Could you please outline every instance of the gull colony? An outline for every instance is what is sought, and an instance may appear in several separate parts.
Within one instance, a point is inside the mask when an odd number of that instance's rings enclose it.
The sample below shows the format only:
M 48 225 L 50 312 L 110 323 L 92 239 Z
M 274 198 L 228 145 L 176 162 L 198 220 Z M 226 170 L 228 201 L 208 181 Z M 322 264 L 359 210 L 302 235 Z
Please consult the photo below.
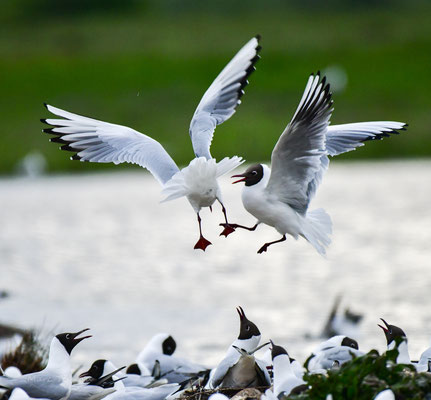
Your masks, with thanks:
M 0 375 L 1 399 L 24 400 L 33 399 L 68 400 L 159 400 L 185 398 L 189 395 L 199 393 L 214 400 L 221 400 L 229 398 L 223 393 L 234 393 L 252 388 L 260 394 L 252 396 L 261 400 L 279 400 L 312 389 L 305 379 L 306 374 L 319 374 L 325 376 L 332 371 L 340 370 L 352 360 L 359 359 L 365 355 L 356 340 L 345 335 L 336 335 L 318 345 L 303 364 L 289 355 L 285 346 L 270 340 L 261 344 L 261 334 L 257 325 L 247 318 L 242 306 L 237 310 L 240 320 L 239 333 L 228 347 L 220 362 L 212 368 L 175 356 L 176 343 L 171 335 L 163 333 L 155 335 L 130 365 L 118 367 L 110 360 L 100 359 L 93 362 L 88 370 L 76 376 L 71 367 L 71 353 L 80 342 L 92 336 L 81 336 L 88 328 L 75 333 L 61 333 L 52 338 L 46 367 L 41 371 L 23 374 L 15 367 L 10 366 Z M 413 367 L 418 373 L 431 374 L 431 348 L 425 350 L 418 361 L 412 361 L 409 356 L 407 337 L 402 329 L 381 319 L 382 323 L 378 325 L 383 331 L 388 351 L 398 349 L 395 363 Z M 381 399 L 395 399 L 393 391 L 387 388 L 375 397 Z M 262 348 L 261 355 L 256 354 Z
M 212 243 L 203 235 L 200 214 L 201 208 L 210 207 L 217 201 L 221 206 L 224 218 L 222 235 L 226 237 L 238 229 L 253 231 L 261 224 L 272 226 L 282 237 L 265 243 L 256 251 L 261 254 L 274 244 L 285 241 L 288 234 L 295 239 L 304 238 L 323 256 L 331 241 L 332 225 L 331 219 L 323 208 L 309 210 L 309 206 L 329 166 L 329 158 L 354 150 L 369 141 L 383 139 L 406 128 L 405 122 L 380 121 L 351 123 L 332 125 L 333 101 L 329 83 L 319 72 L 309 77 L 302 96 L 292 118 L 278 139 L 271 154 L 271 167 L 261 163 L 251 165 L 244 173 L 232 176 L 241 178 L 233 183 L 243 182 L 242 201 L 244 208 L 257 219 L 252 227 L 229 222 L 217 179 L 245 162 L 240 156 L 226 157 L 217 162 L 209 152 L 216 126 L 222 124 L 234 114 L 248 83 L 248 79 L 260 57 L 260 37 L 256 36 L 247 42 L 224 68 L 205 92 L 196 109 L 190 123 L 189 132 L 195 156 L 186 167 L 180 169 L 162 145 L 154 139 L 131 128 L 86 117 L 46 104 L 47 110 L 58 117 L 40 120 L 50 126 L 43 131 L 54 136 L 49 141 L 62 144 L 60 149 L 73 152 L 71 159 L 99 163 L 133 163 L 147 169 L 161 184 L 165 202 L 185 196 L 197 215 L 199 236 L 194 248 L 204 251 Z M 249 132 L 249 139 L 253 133 L 262 136 L 262 132 Z

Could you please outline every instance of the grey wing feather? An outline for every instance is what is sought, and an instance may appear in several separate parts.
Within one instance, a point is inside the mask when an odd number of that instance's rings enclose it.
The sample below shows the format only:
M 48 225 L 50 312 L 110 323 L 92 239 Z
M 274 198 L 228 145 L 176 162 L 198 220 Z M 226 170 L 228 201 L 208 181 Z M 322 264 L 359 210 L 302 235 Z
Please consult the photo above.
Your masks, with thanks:
M 365 141 L 374 140 L 380 140 L 393 134 L 398 134 L 400 130 L 405 130 L 406 124 L 402 122 L 390 121 L 374 121 L 370 122 L 365 122 L 336 125 L 331 125 L 328 127 L 326 139 L 326 147 L 328 155 L 334 156 L 354 150 L 358 147 L 363 146 Z
M 315 75 L 311 75 L 307 83 L 304 93 L 293 118 L 280 137 L 272 153 L 271 162 L 271 174 L 266 191 L 286 203 L 300 213 L 305 214 L 310 200 L 323 174 L 322 167 L 326 162 L 325 140 L 326 132 L 332 112 L 332 105 L 331 92 L 324 76 L 321 81 L 319 72 Z
M 259 58 L 258 53 L 260 49 L 259 42 L 260 37 L 256 36 L 240 49 L 240 50 L 221 72 L 206 91 L 196 109 L 190 124 L 190 134 L 194 151 L 196 156 L 211 159 L 210 148 L 211 143 L 216 126 L 222 123 L 231 117 L 235 113 L 236 107 L 241 103 L 240 99 L 244 92 L 243 90 L 248 83 L 248 77 L 255 69 L 254 65 Z
M 326 133 L 326 141 L 325 146 L 327 155 L 322 156 L 320 159 L 321 164 L 319 170 L 315 174 L 314 179 L 311 180 L 309 186 L 309 196 L 310 200 L 314 195 L 322 180 L 324 174 L 328 168 L 329 164 L 329 160 L 328 156 L 334 156 L 354 150 L 358 147 L 363 146 L 365 141 L 374 140 L 380 140 L 393 134 L 398 134 L 400 130 L 405 130 L 406 123 L 390 121 L 376 121 L 372 122 L 366 122 L 337 125 L 328 125 Z
M 49 141 L 63 144 L 60 149 L 76 152 L 71 158 L 77 160 L 104 163 L 110 162 L 117 164 L 125 162 L 139 165 L 149 170 L 158 181 L 162 184 L 166 183 L 179 169 L 175 163 L 160 143 L 153 139 L 130 128 L 97 120 L 68 112 L 46 104 L 47 109 L 52 113 L 65 119 L 45 119 L 41 121 L 54 127 L 43 130 L 47 133 L 57 135 Z
M 0 386 L 11 388 L 20 387 L 31 397 L 57 399 L 67 396 L 68 389 L 61 385 L 63 382 L 60 377 L 53 374 L 46 374 L 43 372 L 30 373 L 17 378 L 0 377 Z
M 211 387 L 213 388 L 217 388 L 222 382 L 224 378 L 229 371 L 238 361 L 240 357 L 239 353 L 236 353 L 239 355 L 233 354 L 232 354 L 223 359 L 216 368 L 215 372 L 211 378 Z

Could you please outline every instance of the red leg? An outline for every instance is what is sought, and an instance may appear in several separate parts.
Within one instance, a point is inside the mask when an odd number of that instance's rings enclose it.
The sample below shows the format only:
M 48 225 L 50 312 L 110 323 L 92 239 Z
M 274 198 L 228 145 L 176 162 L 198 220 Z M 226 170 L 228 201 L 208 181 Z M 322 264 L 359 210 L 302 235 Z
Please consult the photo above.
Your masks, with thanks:
M 220 235 L 220 236 L 224 236 L 226 237 L 230 234 L 234 232 L 236 228 L 241 228 L 253 231 L 255 230 L 258 224 L 258 223 L 253 227 L 251 227 L 251 228 L 236 224 L 231 224 L 228 222 L 226 210 L 222 202 L 219 200 L 220 203 L 222 207 L 222 211 L 224 215 L 225 221 L 226 222 L 219 225 L 224 227 L 224 229 Z
M 260 254 L 267 251 L 267 248 L 271 245 L 277 243 L 282 242 L 286 240 L 286 235 L 283 235 L 283 237 L 281 239 L 271 242 L 266 243 L 259 249 L 257 253 Z
M 229 224 L 223 223 L 219 225 L 222 226 L 225 228 L 223 232 L 219 235 L 229 236 L 227 235 L 229 234 L 235 231 L 236 228 L 239 228 L 251 231 L 253 231 L 257 228 L 258 224 L 257 222 L 253 227 L 247 227 L 242 225 L 236 224 Z M 225 231 L 228 231 L 228 233 L 226 234 L 225 235 Z
M 204 238 L 202 234 L 201 223 L 201 219 L 199 213 L 197 213 L 197 217 L 199 226 L 200 237 L 197 243 L 195 244 L 194 249 L 200 249 L 204 251 L 208 246 L 212 244 L 211 242 Z

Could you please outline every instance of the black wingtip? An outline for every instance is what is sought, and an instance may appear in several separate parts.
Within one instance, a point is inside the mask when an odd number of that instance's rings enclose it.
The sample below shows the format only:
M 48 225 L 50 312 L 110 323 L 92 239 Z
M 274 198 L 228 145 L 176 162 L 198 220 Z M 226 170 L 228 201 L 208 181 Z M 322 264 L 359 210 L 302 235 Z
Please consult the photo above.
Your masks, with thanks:
M 70 144 L 68 144 L 61 146 L 60 149 L 66 151 L 70 151 L 74 152 L 78 151 L 76 149 L 71 147 Z
M 47 119 L 40 119 L 41 122 L 49 125 L 46 120 Z
M 65 144 L 70 143 L 64 140 L 60 137 L 53 137 L 55 138 L 50 138 L 49 141 L 52 142 L 56 143 Z
M 74 154 L 74 155 L 70 157 L 70 160 L 79 160 L 77 161 L 81 160 L 81 158 L 78 154 Z
M 48 105 L 45 101 L 43 104 L 46 109 L 48 109 Z
M 257 40 L 258 41 L 262 40 L 261 39 L 261 35 L 260 34 L 256 34 L 255 37 Z
M 58 135 L 58 133 L 54 132 L 53 131 L 54 128 L 45 128 L 41 131 L 45 132 L 43 133 Z

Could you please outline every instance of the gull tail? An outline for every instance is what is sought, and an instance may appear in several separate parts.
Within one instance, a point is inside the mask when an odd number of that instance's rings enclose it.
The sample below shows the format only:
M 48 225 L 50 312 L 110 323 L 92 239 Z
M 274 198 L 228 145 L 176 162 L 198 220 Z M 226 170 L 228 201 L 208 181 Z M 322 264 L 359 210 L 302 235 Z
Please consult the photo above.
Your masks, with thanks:
M 321 208 L 308 212 L 303 220 L 302 229 L 302 236 L 322 255 L 326 255 L 326 247 L 328 247 L 331 242 L 331 240 L 329 236 L 332 232 L 332 224 L 330 216 Z

